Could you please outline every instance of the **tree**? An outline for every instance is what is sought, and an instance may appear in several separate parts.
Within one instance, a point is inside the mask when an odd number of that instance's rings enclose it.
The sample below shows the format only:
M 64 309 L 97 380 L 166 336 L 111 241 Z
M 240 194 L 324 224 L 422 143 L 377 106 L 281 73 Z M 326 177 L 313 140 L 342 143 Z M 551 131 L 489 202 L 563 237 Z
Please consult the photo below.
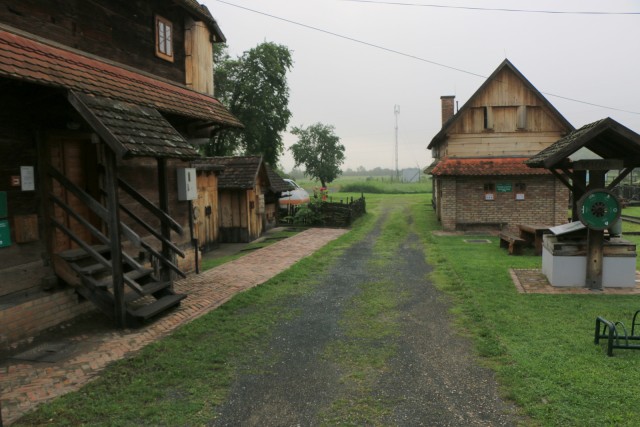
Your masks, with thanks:
M 205 154 L 210 155 L 254 154 L 263 156 L 264 160 L 271 165 L 276 165 L 278 160 L 284 149 L 281 133 L 287 128 L 291 114 L 288 108 L 289 88 L 285 75 L 293 65 L 291 53 L 287 47 L 269 42 L 265 42 L 246 52 L 236 59 L 231 59 L 224 46 L 214 54 L 217 66 L 214 76 L 217 97 L 245 126 L 243 130 L 220 130 L 205 148 Z
M 316 123 L 307 128 L 299 127 L 294 127 L 290 132 L 298 137 L 298 142 L 294 144 L 290 147 L 295 162 L 295 166 L 304 165 L 306 170 L 305 175 L 319 180 L 324 188 L 327 183 L 332 182 L 340 173 L 340 168 L 345 158 L 344 154 L 345 148 L 340 142 L 340 138 L 334 133 L 334 127 L 320 123 Z

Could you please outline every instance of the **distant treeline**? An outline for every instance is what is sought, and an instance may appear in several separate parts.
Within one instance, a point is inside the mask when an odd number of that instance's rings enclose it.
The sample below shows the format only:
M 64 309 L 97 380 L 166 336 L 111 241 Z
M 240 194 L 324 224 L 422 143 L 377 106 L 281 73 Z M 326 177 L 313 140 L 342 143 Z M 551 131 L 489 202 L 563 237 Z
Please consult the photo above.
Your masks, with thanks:
M 392 177 L 396 175 L 396 171 L 394 169 L 377 167 L 373 169 L 369 170 L 364 168 L 363 166 L 360 166 L 356 169 L 348 168 L 342 171 L 341 177 L 342 176 L 346 177 L 351 176 L 374 177 Z M 293 179 L 300 179 L 304 178 L 304 171 L 294 168 L 287 174 Z M 402 176 L 402 170 L 399 170 L 400 176 Z

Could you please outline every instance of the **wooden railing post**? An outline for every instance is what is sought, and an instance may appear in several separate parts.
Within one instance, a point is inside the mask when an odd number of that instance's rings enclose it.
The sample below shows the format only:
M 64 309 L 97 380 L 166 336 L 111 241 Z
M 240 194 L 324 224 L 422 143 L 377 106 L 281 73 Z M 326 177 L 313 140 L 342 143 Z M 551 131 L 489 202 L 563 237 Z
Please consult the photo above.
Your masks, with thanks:
M 114 152 L 105 146 L 105 180 L 106 202 L 107 208 L 110 213 L 108 217 L 108 225 L 111 254 L 112 273 L 114 300 L 114 314 L 117 327 L 123 328 L 126 327 L 126 310 L 124 296 L 124 286 L 122 258 L 118 193 L 118 185 L 116 173 L 116 160 Z
M 165 158 L 157 158 L 158 168 L 158 180 L 159 202 L 159 208 L 169 216 L 168 186 L 167 163 Z M 172 252 L 169 246 L 165 242 L 164 240 L 169 241 L 171 240 L 171 229 L 169 225 L 166 221 L 161 221 L 161 234 L 164 238 L 162 245 L 162 254 L 165 259 L 172 260 Z M 171 271 L 162 264 L 160 273 L 162 281 L 171 281 Z

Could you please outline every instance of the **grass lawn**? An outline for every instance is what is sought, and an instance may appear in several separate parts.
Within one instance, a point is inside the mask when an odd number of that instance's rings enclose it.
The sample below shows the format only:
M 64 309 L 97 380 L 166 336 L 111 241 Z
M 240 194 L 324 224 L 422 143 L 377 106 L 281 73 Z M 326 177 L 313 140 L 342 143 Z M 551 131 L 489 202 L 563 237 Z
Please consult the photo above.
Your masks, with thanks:
M 637 426 L 640 419 L 640 409 L 635 400 L 640 393 L 640 352 L 616 350 L 614 357 L 607 357 L 604 347 L 593 345 L 594 320 L 598 315 L 628 323 L 635 310 L 640 309 L 638 296 L 590 295 L 552 295 L 518 294 L 508 273 L 508 268 L 539 268 L 541 260 L 527 251 L 524 256 L 508 256 L 493 236 L 473 236 L 474 240 L 487 237 L 491 244 L 466 243 L 464 236 L 434 236 L 430 231 L 440 228 L 430 206 L 430 195 L 366 195 L 368 215 L 356 222 L 352 231 L 263 285 L 238 295 L 222 307 L 179 329 L 169 337 L 147 347 L 134 357 L 116 363 L 84 388 L 43 406 L 15 425 L 66 425 L 203 425 L 215 418 L 216 406 L 225 400 L 230 385 L 249 360 L 255 361 L 277 323 L 297 314 L 286 311 L 286 301 L 309 292 L 345 249 L 365 236 L 384 207 L 411 206 L 415 222 L 408 226 L 399 213 L 391 215 L 375 249 L 379 263 L 371 267 L 384 268 L 408 227 L 420 233 L 429 261 L 435 268 L 432 279 L 441 290 L 451 296 L 457 329 L 474 340 L 481 362 L 495 370 L 505 396 L 516 402 L 532 426 Z M 380 409 L 363 398 L 374 385 L 359 374 L 371 371 L 373 376 L 394 352 L 392 347 L 371 348 L 366 341 L 395 333 L 397 300 L 382 285 L 376 294 L 363 294 L 363 300 L 353 301 L 345 329 L 367 347 L 336 346 L 328 350 L 327 357 L 342 358 L 346 384 L 362 394 L 357 420 L 375 420 Z M 365 425 L 350 418 L 348 406 L 338 406 L 329 415 L 345 425 Z
M 640 352 L 617 350 L 612 358 L 606 356 L 603 346 L 593 344 L 594 324 L 598 314 L 613 321 L 620 320 L 628 325 L 634 312 L 640 308 L 640 301 L 637 296 L 592 295 L 554 295 L 518 294 L 508 273 L 508 268 L 540 268 L 541 258 L 530 255 L 520 256 L 509 256 L 499 247 L 497 238 L 486 236 L 493 243 L 483 245 L 466 243 L 463 236 L 435 237 L 427 231 L 423 237 L 429 249 L 429 260 L 436 266 L 435 281 L 440 288 L 454 297 L 459 329 L 472 336 L 478 351 L 486 363 L 496 371 L 505 395 L 515 401 L 535 425 L 566 426 L 638 425 L 640 418 L 640 408 L 633 403 L 640 390 Z M 434 217 L 430 214 L 422 217 L 424 224 L 421 228 L 427 230 L 438 227 Z
M 361 193 L 370 194 L 409 194 L 432 193 L 432 180 L 423 176 L 423 181 L 416 183 L 408 183 L 393 181 L 388 178 L 376 177 L 367 178 L 363 177 L 340 177 L 328 185 L 329 194 L 336 202 L 336 197 L 334 193 L 345 192 L 353 193 L 359 197 Z M 308 179 L 295 180 L 297 183 L 308 191 L 312 196 L 314 188 L 321 188 L 320 182 Z

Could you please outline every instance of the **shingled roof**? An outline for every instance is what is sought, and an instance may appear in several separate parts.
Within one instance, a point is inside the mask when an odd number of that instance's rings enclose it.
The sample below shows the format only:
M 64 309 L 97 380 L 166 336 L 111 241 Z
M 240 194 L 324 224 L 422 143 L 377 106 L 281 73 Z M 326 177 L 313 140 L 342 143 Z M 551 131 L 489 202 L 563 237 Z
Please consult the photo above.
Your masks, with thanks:
M 524 162 L 527 158 L 443 158 L 434 166 L 430 173 L 435 176 L 508 176 L 531 175 L 542 175 L 549 174 L 549 171 L 541 169 L 532 169 L 527 167 Z
M 218 187 L 221 189 L 249 189 L 255 187 L 257 178 L 263 164 L 261 156 L 238 156 L 236 157 L 211 157 L 199 159 L 194 165 L 196 167 L 207 164 L 222 167 L 223 169 L 218 178 Z
M 98 134 L 121 158 L 137 156 L 144 157 L 190 159 L 199 157 L 199 153 L 177 132 L 157 110 L 133 104 L 85 94 L 70 92 L 69 101 Z
M 581 148 L 586 148 L 604 159 L 623 159 L 625 167 L 640 167 L 640 136 L 611 118 L 605 118 L 583 126 L 567 135 L 524 162 L 531 168 L 553 168 L 558 165 Z
M 271 191 L 278 193 L 288 191 L 292 189 L 290 184 L 283 180 L 281 176 L 274 170 L 269 166 L 265 164 L 266 169 L 268 178 L 269 178 L 270 186 Z
M 201 120 L 229 127 L 242 127 L 241 123 L 215 98 L 202 94 L 131 68 L 100 58 L 39 38 L 4 25 L 0 25 L 0 76 L 46 86 L 61 88 L 126 102 L 156 109 L 164 113 L 169 113 Z

